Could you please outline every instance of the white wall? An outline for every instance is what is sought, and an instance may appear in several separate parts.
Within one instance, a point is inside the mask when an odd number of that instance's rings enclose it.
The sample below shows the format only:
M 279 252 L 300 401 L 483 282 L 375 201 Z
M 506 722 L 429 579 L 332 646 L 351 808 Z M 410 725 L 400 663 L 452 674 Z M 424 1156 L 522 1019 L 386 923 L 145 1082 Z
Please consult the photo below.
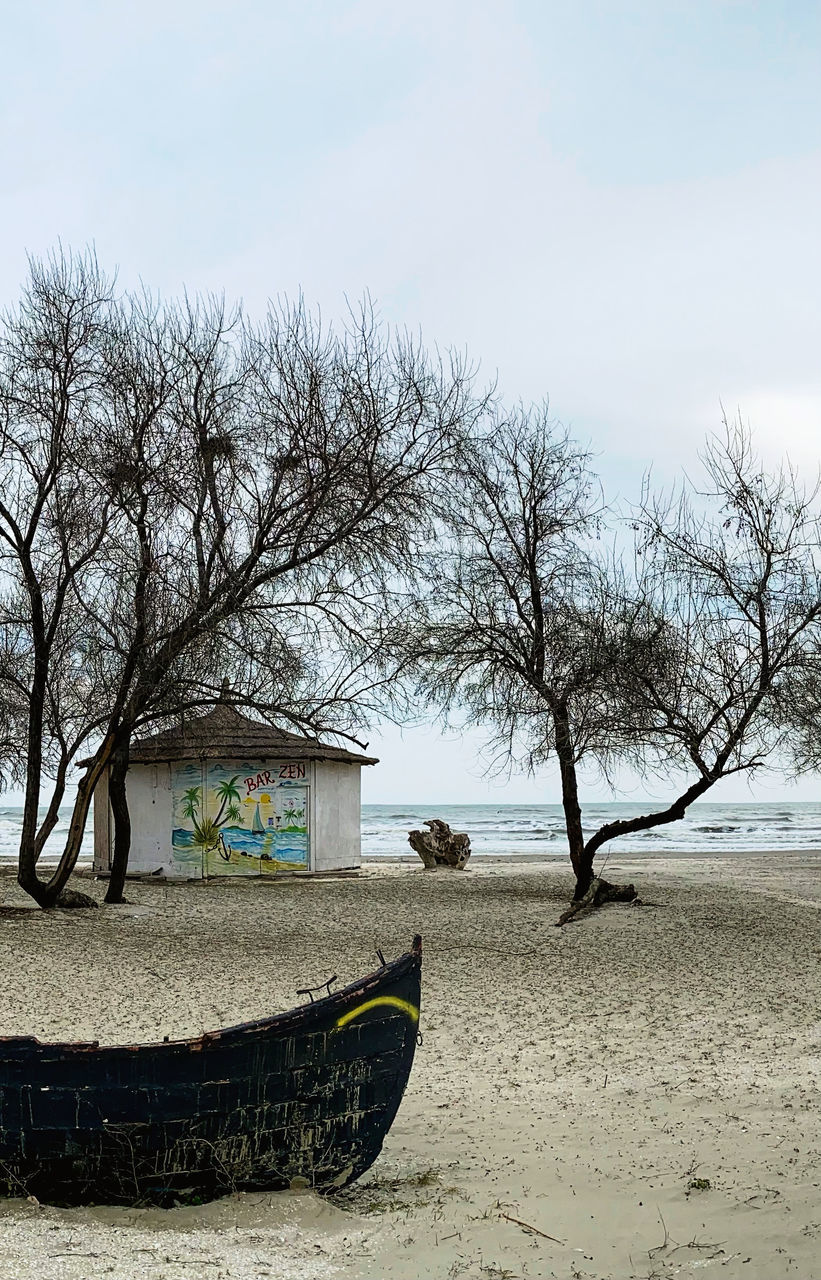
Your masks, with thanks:
M 169 764 L 133 764 L 126 775 L 126 794 L 128 801 L 128 811 L 131 816 L 131 857 L 128 861 L 128 869 L 135 874 L 146 874 L 161 869 L 164 875 L 179 877 L 181 870 L 172 857 L 172 783 Z
M 313 812 L 314 819 L 311 870 L 320 871 L 360 867 L 361 861 L 360 765 L 318 761 L 315 765 L 315 778 Z
M 162 763 L 155 765 L 133 764 L 128 771 L 126 781 L 127 802 L 131 819 L 131 849 L 129 861 L 129 874 L 147 874 L 160 870 L 165 876 L 180 878 L 181 868 L 173 861 L 171 846 L 172 820 L 172 800 L 169 764 Z M 107 778 L 104 784 L 98 784 L 94 795 L 95 817 L 95 870 L 106 871 L 110 869 L 110 854 L 113 831 L 108 802 Z
M 127 797 L 132 829 L 129 871 L 138 874 L 152 873 L 160 868 L 165 875 L 180 877 L 180 866 L 173 860 L 171 847 L 172 821 L 172 800 L 170 767 L 166 762 L 155 765 L 133 765 L 127 773 Z

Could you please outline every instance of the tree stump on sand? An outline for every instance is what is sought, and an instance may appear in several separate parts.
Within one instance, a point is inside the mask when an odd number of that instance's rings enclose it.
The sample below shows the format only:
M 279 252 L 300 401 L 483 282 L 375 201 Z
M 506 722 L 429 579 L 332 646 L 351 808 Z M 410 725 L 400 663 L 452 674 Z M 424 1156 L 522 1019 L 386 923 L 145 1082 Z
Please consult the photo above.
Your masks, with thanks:
M 638 905 L 640 901 L 634 885 L 615 885 L 595 876 L 583 897 L 573 903 L 560 917 L 556 923 L 558 928 L 563 926 L 584 910 L 595 908 L 612 901 L 630 902 Z
M 62 890 L 56 901 L 55 906 L 58 908 L 98 908 L 99 904 L 95 899 L 81 892 L 66 888 Z
M 440 819 L 424 820 L 430 831 L 414 830 L 409 832 L 408 839 L 411 846 L 420 856 L 426 868 L 448 867 L 454 869 L 464 869 L 470 855 L 470 837 L 465 833 L 453 833 L 447 823 Z

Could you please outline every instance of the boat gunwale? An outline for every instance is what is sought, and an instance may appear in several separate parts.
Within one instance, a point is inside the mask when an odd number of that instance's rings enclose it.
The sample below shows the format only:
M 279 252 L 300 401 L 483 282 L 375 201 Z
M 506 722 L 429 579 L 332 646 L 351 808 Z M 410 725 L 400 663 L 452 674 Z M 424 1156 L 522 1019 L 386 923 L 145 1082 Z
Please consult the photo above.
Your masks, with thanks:
M 308 1024 L 312 1021 L 320 1020 L 336 1006 L 343 1008 L 358 997 L 381 985 L 388 979 L 398 978 L 421 965 L 422 940 L 420 935 L 414 935 L 410 950 L 359 979 L 319 999 L 307 1002 L 261 1019 L 257 1019 L 202 1033 L 197 1036 L 136 1043 L 101 1044 L 97 1041 L 83 1042 L 47 1041 L 25 1036 L 0 1036 L 0 1063 L 4 1048 L 25 1048 L 52 1053 L 79 1054 L 109 1054 L 123 1052 L 141 1053 L 187 1049 L 194 1053 L 228 1040 L 240 1040 L 253 1034 L 268 1031 L 289 1031 L 291 1023 Z

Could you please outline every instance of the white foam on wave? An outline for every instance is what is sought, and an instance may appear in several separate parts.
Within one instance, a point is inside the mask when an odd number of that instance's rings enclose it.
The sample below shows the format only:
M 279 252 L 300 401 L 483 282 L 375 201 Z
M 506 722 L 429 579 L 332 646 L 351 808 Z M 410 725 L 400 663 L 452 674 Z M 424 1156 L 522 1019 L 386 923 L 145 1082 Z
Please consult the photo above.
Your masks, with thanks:
M 407 830 L 421 826 L 426 818 L 443 817 L 453 829 L 468 832 L 475 856 L 506 856 L 527 855 L 566 856 L 564 820 L 561 805 L 495 805 L 411 806 L 364 805 L 362 811 L 363 853 L 370 856 L 395 856 L 409 853 Z M 761 850 L 792 850 L 821 848 L 821 802 L 696 804 L 681 821 L 619 838 L 608 847 L 623 853 L 649 852 L 650 848 L 684 854 L 737 853 Z M 648 804 L 617 803 L 591 805 L 584 812 L 585 831 L 589 835 L 604 823 L 650 811 Z

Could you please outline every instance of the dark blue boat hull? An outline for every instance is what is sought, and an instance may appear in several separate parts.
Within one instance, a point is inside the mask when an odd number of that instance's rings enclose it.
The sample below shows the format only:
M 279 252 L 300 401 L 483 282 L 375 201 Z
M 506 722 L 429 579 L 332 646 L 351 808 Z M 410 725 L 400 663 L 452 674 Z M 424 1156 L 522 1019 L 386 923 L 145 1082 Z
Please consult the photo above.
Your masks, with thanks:
M 171 1203 L 178 1199 L 207 1199 L 232 1190 L 306 1185 L 327 1192 L 361 1175 L 378 1156 L 407 1084 L 417 1040 L 421 969 L 421 941 L 415 938 L 412 950 L 368 977 L 325 998 L 274 1017 L 177 1042 L 126 1047 L 41 1043 L 34 1039 L 0 1038 L 0 1194 L 33 1196 L 50 1203 Z

